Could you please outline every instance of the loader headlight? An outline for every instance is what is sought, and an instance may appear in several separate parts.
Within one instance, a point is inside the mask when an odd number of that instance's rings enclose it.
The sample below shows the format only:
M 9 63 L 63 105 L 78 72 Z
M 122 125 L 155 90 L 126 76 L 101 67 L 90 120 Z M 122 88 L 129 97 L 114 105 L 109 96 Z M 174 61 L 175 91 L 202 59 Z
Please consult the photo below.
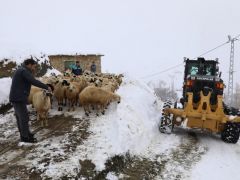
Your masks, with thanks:
M 193 86 L 194 81 L 192 80 L 187 80 L 186 85 L 187 86 L 191 86 L 189 87 Z
M 223 89 L 224 87 L 223 83 L 217 82 L 216 84 L 216 88 L 219 89 Z
M 182 120 L 182 118 L 178 116 L 177 118 L 176 116 L 176 121 L 179 122 L 183 121 Z

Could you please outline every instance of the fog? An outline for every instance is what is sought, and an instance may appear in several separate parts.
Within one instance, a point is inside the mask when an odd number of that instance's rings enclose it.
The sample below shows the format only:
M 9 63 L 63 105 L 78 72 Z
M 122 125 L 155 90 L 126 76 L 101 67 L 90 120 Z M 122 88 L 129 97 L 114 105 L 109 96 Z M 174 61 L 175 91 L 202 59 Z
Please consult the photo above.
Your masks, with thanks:
M 150 81 L 157 82 L 160 80 L 164 80 L 170 83 L 172 74 L 176 88 L 181 88 L 183 73 L 183 65 L 171 70 L 163 73 L 158 73 L 177 65 L 183 62 L 183 57 L 196 58 L 201 54 L 227 41 L 229 35 L 235 36 L 240 34 L 240 25 L 238 22 L 240 18 L 240 13 L 239 9 L 240 1 L 234 0 L 180 0 L 171 0 L 167 1 L 159 0 L 123 0 L 119 1 L 105 0 L 90 0 L 86 1 L 80 0 L 20 0 L 9 0 L 5 1 L 0 1 L 0 57 L 20 56 L 26 54 L 43 52 L 49 54 L 82 54 L 93 53 L 104 54 L 102 61 L 103 71 L 114 72 L 123 72 L 145 81 Z M 204 58 L 211 59 L 219 58 L 220 68 L 223 73 L 223 78 L 227 85 L 230 53 L 230 43 L 208 54 Z M 234 83 L 237 83 L 237 77 L 240 73 L 240 42 L 235 41 L 235 66 Z M 149 76 L 156 73 L 156 76 Z

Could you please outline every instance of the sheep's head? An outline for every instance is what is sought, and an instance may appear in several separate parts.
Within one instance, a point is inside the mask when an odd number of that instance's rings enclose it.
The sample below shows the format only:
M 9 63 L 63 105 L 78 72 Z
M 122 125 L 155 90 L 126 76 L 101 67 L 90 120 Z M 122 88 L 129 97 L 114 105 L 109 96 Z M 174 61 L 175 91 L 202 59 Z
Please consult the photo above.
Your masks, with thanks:
M 115 94 L 114 93 L 113 100 L 114 101 L 115 101 L 119 104 L 121 101 L 121 97 L 119 95 Z
M 93 79 L 92 77 L 90 80 L 90 83 L 94 83 L 95 81 L 94 77 Z
M 63 86 L 69 86 L 70 84 L 67 80 L 63 80 L 62 83 Z
M 70 84 L 67 88 L 67 90 L 71 92 L 77 89 L 76 88 L 74 85 Z
M 99 87 L 103 84 L 102 83 L 98 78 L 95 82 L 95 86 L 98 87 Z
M 52 93 L 47 90 L 43 90 L 43 94 L 44 98 L 51 97 L 52 95 Z

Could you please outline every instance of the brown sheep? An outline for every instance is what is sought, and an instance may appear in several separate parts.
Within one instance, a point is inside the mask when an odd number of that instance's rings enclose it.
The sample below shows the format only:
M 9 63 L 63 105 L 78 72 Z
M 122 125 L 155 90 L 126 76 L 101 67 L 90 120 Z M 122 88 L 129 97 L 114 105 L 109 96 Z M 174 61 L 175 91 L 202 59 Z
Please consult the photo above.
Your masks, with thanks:
M 68 100 L 71 105 L 73 110 L 74 110 L 74 103 L 77 107 L 77 105 L 79 101 L 78 100 L 79 94 L 82 90 L 88 86 L 88 85 L 87 81 L 83 78 L 78 78 L 77 82 L 71 82 L 70 85 L 72 87 L 67 88 L 66 91 L 66 96 Z M 69 110 L 70 112 L 70 108 L 69 106 Z M 72 98 L 76 97 L 75 98 L 75 99 Z M 80 102 L 79 105 L 80 107 Z
M 43 90 L 36 92 L 33 96 L 33 103 L 35 110 L 36 108 L 37 114 L 37 120 L 42 120 L 41 123 L 42 128 L 44 126 L 44 122 L 45 120 L 45 125 L 48 126 L 48 112 L 51 107 L 51 105 L 50 96 L 52 95 L 45 90 Z
M 70 85 L 66 80 L 64 80 L 57 82 L 57 83 L 54 88 L 53 94 L 56 99 L 57 99 L 58 105 L 58 111 L 62 111 L 63 110 L 62 106 L 65 105 L 66 105 L 66 87 Z M 65 103 L 64 101 L 65 99 Z
M 109 92 L 100 88 L 91 86 L 90 87 L 86 87 L 79 95 L 80 104 L 84 107 L 85 114 L 88 116 L 90 112 L 90 106 L 93 106 L 100 107 L 100 109 L 103 115 L 105 112 L 105 108 L 110 102 L 117 101 L 119 104 L 120 102 L 120 96 L 111 92 Z

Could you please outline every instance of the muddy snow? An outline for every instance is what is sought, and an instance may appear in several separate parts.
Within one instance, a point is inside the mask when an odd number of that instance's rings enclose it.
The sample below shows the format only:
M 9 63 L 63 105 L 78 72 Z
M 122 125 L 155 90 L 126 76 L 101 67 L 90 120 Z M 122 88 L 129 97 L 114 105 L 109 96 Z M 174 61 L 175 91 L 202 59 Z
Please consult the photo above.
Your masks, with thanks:
M 109 179 L 113 180 L 118 179 L 222 179 L 240 179 L 238 168 L 240 165 L 240 143 L 234 144 L 227 144 L 221 141 L 218 135 L 211 134 L 195 130 L 191 130 L 182 128 L 176 128 L 172 134 L 161 134 L 158 129 L 158 126 L 161 114 L 162 103 L 154 94 L 153 90 L 143 83 L 130 77 L 125 76 L 123 83 L 117 92 L 122 98 L 120 104 L 111 104 L 104 115 L 98 116 L 91 114 L 88 118 L 84 113 L 82 108 L 78 107 L 75 112 L 67 112 L 66 109 L 62 112 L 58 112 L 55 104 L 49 114 L 49 127 L 42 129 L 36 119 L 35 111 L 29 106 L 31 130 L 35 133 L 39 142 L 33 145 L 25 143 L 19 143 L 19 134 L 16 127 L 16 122 L 12 108 L 7 113 L 0 115 L 0 179 Z M 9 83 L 5 83 L 3 95 L 9 90 Z M 7 97 L 1 97 L 4 103 Z

